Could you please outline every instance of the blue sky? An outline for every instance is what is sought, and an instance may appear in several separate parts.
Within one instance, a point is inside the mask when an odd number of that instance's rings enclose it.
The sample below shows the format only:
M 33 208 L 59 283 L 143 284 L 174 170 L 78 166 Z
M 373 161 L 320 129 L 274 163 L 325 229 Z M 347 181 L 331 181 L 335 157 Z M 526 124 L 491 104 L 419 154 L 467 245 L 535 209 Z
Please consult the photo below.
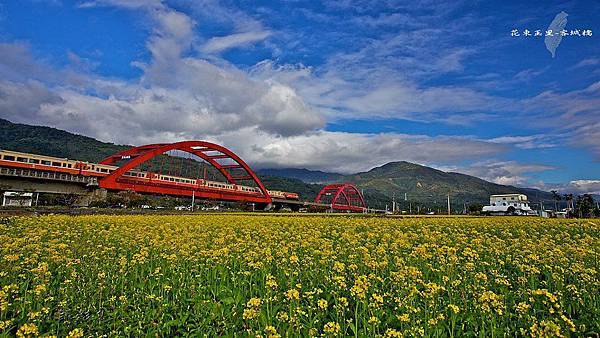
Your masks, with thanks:
M 600 47 L 597 28 L 600 8 L 587 1 L 525 3 L 518 1 L 423 2 L 342 0 L 338 1 L 162 1 L 154 0 L 0 1 L 0 116 L 18 122 L 53 126 L 108 141 L 131 144 L 188 139 L 207 139 L 225 144 L 257 167 L 301 167 L 341 172 L 366 170 L 390 161 L 405 160 L 474 175 L 500 183 L 577 191 L 600 191 Z M 511 29 L 545 30 L 559 11 L 568 13 L 567 30 L 592 30 L 592 37 L 564 36 L 553 59 L 540 37 L 511 37 Z

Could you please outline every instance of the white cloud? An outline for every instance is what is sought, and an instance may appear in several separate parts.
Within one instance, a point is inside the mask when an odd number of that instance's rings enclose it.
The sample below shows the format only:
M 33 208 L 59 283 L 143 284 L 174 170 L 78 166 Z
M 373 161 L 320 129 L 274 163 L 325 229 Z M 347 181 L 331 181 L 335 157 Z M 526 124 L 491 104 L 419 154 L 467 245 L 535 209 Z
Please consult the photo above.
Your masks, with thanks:
M 600 180 L 573 180 L 575 181 L 570 181 L 568 185 L 563 190 L 570 192 L 579 193 L 600 194 Z
M 560 139 L 564 138 L 564 135 L 542 135 L 512 136 L 503 136 L 490 139 L 488 140 L 491 142 L 503 144 L 509 144 L 513 145 L 518 148 L 525 149 L 530 149 L 551 148 L 557 146 L 556 142 Z
M 575 65 L 571 67 L 571 69 L 575 69 L 580 68 L 591 66 L 596 66 L 600 65 L 600 58 L 586 58 L 579 62 Z
M 555 190 L 562 194 L 571 193 L 575 195 L 586 194 L 591 194 L 600 195 L 600 180 L 590 179 L 582 179 L 580 180 L 573 180 L 566 183 L 550 183 L 538 182 L 536 187 L 543 190 L 550 191 Z
M 488 111 L 503 111 L 513 104 L 511 100 L 490 96 L 468 88 L 451 86 L 421 88 L 411 81 L 396 78 L 393 74 L 363 74 L 358 71 L 352 74 L 341 73 L 335 70 L 317 74 L 313 69 L 300 65 L 294 66 L 286 65 L 280 66 L 271 61 L 263 61 L 252 68 L 251 73 L 253 77 L 265 80 L 277 81 L 296 88 L 299 94 L 311 104 L 327 112 L 330 119 L 357 118 L 396 118 L 427 122 L 438 121 L 450 124 L 466 124 L 494 116 Z
M 524 100 L 520 103 L 526 112 L 529 120 L 535 121 L 541 127 L 552 128 L 560 134 L 565 134 L 568 138 L 570 144 L 575 146 L 589 148 L 597 158 L 600 158 L 600 121 L 598 117 L 600 116 L 600 80 L 582 89 L 565 92 L 545 91 L 531 98 Z
M 113 6 L 126 8 L 130 9 L 149 8 L 164 8 L 161 0 L 92 0 L 90 1 L 84 1 L 79 4 L 78 7 L 83 8 L 90 8 L 102 6 Z
M 345 173 L 353 173 L 370 169 L 392 161 L 404 160 L 423 164 L 442 163 L 451 163 L 461 160 L 492 156 L 505 150 L 505 146 L 471 138 L 443 136 L 434 137 L 393 133 L 372 134 L 320 131 L 285 138 L 259 133 L 251 129 L 245 129 L 231 133 L 225 133 L 215 137 L 216 141 L 232 146 L 250 162 L 264 168 L 271 167 L 299 167 Z
M 223 51 L 229 49 L 241 46 L 245 46 L 256 42 L 264 40 L 272 34 L 270 31 L 252 31 L 248 32 L 237 33 L 225 36 L 218 37 L 214 37 L 208 40 L 201 48 L 203 52 L 208 53 L 218 53 Z
M 530 178 L 525 175 L 529 173 L 540 172 L 556 169 L 554 167 L 542 164 L 528 163 L 521 163 L 514 161 L 504 161 L 493 159 L 488 160 L 479 161 L 463 167 L 449 166 L 451 167 L 438 167 L 442 170 L 447 171 L 454 171 L 463 173 L 481 178 L 498 184 L 519 186 L 528 185 Z

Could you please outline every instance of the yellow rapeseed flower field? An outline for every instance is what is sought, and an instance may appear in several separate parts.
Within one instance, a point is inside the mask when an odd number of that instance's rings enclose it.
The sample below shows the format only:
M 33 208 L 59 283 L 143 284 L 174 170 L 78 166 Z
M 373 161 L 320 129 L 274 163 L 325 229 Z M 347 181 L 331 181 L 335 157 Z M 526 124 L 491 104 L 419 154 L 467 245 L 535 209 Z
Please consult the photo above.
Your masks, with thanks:
M 597 335 L 600 330 L 600 227 L 595 220 L 554 220 L 531 218 L 474 218 L 394 219 L 378 217 L 272 216 L 206 214 L 185 216 L 55 216 L 10 218 L 0 224 L 0 336 L 243 336 L 279 337 L 306 336 L 546 336 Z

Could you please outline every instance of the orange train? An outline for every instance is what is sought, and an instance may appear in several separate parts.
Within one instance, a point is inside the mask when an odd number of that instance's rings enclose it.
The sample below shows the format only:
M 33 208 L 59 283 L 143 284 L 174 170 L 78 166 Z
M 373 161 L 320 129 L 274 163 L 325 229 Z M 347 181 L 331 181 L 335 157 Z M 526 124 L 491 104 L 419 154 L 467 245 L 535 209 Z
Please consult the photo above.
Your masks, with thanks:
M 117 166 L 107 165 L 34 154 L 25 153 L 6 150 L 0 150 L 0 166 L 11 167 L 26 168 L 88 176 L 93 176 L 101 178 L 106 176 L 118 168 Z M 122 176 L 128 180 L 135 181 L 143 181 L 150 180 L 155 183 L 161 183 L 166 185 L 197 188 L 203 188 L 208 190 L 225 191 L 233 191 L 252 195 L 261 193 L 259 189 L 255 187 L 201 179 L 195 179 L 154 173 L 137 170 L 130 170 Z M 268 190 L 269 195 L 273 198 L 287 199 L 292 200 L 299 200 L 298 193 L 270 190 Z

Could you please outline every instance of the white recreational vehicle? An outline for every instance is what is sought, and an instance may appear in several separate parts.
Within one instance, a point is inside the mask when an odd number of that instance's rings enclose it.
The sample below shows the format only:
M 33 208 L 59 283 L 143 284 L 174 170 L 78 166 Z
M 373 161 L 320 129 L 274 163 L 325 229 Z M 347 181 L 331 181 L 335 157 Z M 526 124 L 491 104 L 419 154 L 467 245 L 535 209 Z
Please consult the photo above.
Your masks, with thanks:
M 535 215 L 536 213 L 530 207 L 526 195 L 522 194 L 504 194 L 500 195 L 490 195 L 490 206 L 484 206 L 482 212 L 488 215 Z

